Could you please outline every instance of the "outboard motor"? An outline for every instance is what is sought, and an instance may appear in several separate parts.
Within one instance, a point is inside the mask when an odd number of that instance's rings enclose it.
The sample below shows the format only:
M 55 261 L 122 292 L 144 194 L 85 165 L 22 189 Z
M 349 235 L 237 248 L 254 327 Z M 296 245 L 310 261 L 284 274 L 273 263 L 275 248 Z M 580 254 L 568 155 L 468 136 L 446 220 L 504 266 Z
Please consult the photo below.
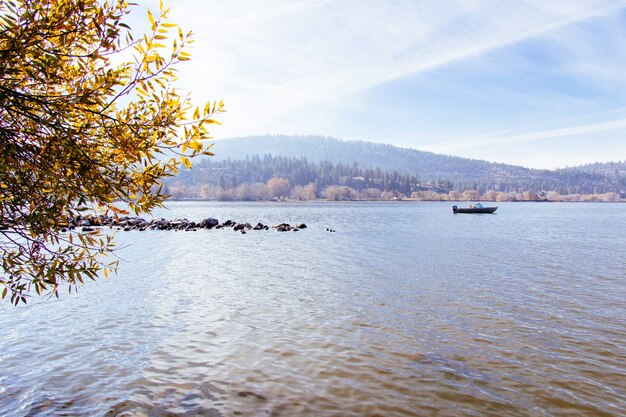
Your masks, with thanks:
M 456 204 L 455 206 L 454 204 L 452 208 L 454 214 L 455 212 L 456 214 L 457 208 Z

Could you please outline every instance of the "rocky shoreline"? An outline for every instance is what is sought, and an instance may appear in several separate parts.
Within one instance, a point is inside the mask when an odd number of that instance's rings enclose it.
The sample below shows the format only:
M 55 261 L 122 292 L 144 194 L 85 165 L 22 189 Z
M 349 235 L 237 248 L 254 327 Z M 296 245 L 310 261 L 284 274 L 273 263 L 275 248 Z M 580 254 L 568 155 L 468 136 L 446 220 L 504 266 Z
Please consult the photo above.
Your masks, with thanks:
M 167 220 L 163 218 L 158 219 L 146 220 L 140 217 L 130 217 L 126 216 L 117 218 L 112 216 L 98 215 L 99 216 L 90 215 L 84 216 L 78 215 L 68 219 L 68 226 L 61 231 L 78 230 L 85 232 L 95 231 L 98 228 L 108 227 L 113 229 L 127 231 L 163 230 L 186 231 L 196 231 L 202 229 L 216 229 L 229 228 L 240 233 L 244 234 L 251 230 L 266 230 L 273 229 L 280 232 L 297 231 L 307 228 L 304 223 L 295 225 L 291 225 L 287 223 L 283 223 L 273 226 L 266 225 L 260 222 L 253 226 L 249 223 L 242 223 L 231 220 L 227 220 L 221 223 L 215 218 L 207 218 L 197 222 L 184 219 L 179 219 Z

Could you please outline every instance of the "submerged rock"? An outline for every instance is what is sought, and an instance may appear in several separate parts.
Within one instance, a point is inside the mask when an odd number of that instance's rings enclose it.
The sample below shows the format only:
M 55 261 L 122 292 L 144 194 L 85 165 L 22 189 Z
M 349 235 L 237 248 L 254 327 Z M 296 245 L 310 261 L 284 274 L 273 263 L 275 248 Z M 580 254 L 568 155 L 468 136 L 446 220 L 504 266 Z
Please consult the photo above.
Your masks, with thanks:
M 282 223 L 277 226 L 273 227 L 278 231 L 280 232 L 291 231 L 292 229 L 292 228 L 289 224 L 285 223 Z

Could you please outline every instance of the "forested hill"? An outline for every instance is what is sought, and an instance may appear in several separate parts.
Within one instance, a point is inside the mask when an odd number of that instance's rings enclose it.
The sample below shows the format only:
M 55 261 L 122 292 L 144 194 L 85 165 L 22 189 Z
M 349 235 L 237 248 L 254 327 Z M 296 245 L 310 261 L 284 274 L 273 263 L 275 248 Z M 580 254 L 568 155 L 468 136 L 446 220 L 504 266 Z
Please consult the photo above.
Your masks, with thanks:
M 319 136 L 268 136 L 253 136 L 216 141 L 213 149 L 216 155 L 212 160 L 219 161 L 229 159 L 236 161 L 257 155 L 262 157 L 268 154 L 293 158 L 305 158 L 309 162 L 317 163 L 325 161 L 335 164 L 346 164 L 351 166 L 356 162 L 361 169 L 377 169 L 415 176 L 423 183 L 429 183 L 445 181 L 454 184 L 454 189 L 469 189 L 480 184 L 485 188 L 499 183 L 509 189 L 538 189 L 551 190 L 557 188 L 562 191 L 598 193 L 607 190 L 620 193 L 626 193 L 626 161 L 600 164 L 593 164 L 551 171 L 525 168 L 523 167 L 437 154 L 393 146 L 362 141 L 345 141 L 334 138 Z
M 595 164 L 552 171 L 533 169 L 448 156 L 359 141 L 344 141 L 323 137 L 262 136 L 217 141 L 213 148 L 216 156 L 195 162 L 192 170 L 182 169 L 176 177 L 169 178 L 165 183 L 166 190 L 175 198 L 189 198 L 259 200 L 276 198 L 385 199 L 413 197 L 419 199 L 457 199 L 464 195 L 469 199 L 530 200 L 566 200 L 561 196 L 570 196 L 567 201 L 590 200 L 614 201 L 626 199 L 626 161 L 606 164 Z
M 334 138 L 319 136 L 269 136 L 253 136 L 216 141 L 213 149 L 218 160 L 229 159 L 236 160 L 245 159 L 246 156 L 271 154 L 277 156 L 304 158 L 312 162 L 327 161 L 333 163 L 352 164 L 356 162 L 364 169 L 379 169 L 420 176 L 423 180 L 466 178 L 475 179 L 483 179 L 492 172 L 500 170 L 501 165 L 478 160 L 442 155 L 383 144 L 361 141 L 345 141 Z M 513 171 L 518 168 L 510 166 L 508 170 Z

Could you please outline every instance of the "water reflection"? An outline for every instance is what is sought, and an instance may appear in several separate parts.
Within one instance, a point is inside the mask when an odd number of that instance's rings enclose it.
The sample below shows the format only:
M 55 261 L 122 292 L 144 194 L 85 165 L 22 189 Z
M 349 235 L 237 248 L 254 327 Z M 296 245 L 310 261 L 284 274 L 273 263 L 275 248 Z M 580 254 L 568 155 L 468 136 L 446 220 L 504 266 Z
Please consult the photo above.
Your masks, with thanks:
M 304 222 L 310 227 L 301 233 L 253 232 L 243 236 L 224 229 L 192 233 L 147 231 L 121 234 L 123 264 L 118 277 L 88 285 L 77 296 L 16 308 L 2 307 L 3 340 L 0 344 L 0 415 L 14 415 L 277 416 L 429 416 L 490 415 L 497 416 L 620 415 L 626 407 L 626 321 L 622 304 L 626 296 L 626 231 L 616 226 L 625 223 L 626 209 L 623 205 L 503 205 L 496 216 L 452 216 L 445 204 L 223 204 L 177 203 L 162 217 L 214 218 L 274 224 Z M 613 234 L 609 240 L 598 232 Z

